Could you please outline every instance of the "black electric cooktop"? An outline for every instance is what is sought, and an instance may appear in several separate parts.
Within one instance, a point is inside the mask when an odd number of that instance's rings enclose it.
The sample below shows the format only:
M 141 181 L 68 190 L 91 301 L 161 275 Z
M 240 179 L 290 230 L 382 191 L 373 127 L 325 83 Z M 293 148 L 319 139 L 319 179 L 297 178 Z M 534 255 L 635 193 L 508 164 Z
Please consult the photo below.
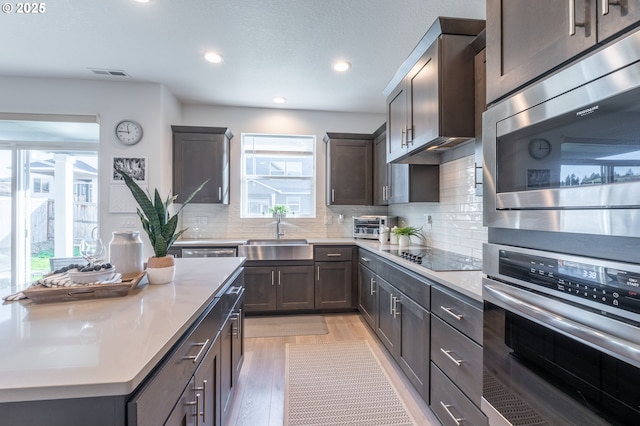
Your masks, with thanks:
M 405 247 L 407 248 L 390 249 L 384 250 L 391 254 L 423 266 L 434 271 L 467 271 L 482 270 L 482 263 L 481 259 L 476 258 L 434 248 L 418 247 Z

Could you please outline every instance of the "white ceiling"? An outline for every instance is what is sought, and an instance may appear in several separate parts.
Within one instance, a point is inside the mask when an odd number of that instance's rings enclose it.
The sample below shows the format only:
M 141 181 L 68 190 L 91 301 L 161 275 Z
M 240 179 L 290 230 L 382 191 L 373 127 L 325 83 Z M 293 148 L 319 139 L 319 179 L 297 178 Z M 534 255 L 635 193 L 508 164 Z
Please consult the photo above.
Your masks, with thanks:
M 164 85 L 183 103 L 358 112 L 384 113 L 385 105 L 382 91 L 437 16 L 448 16 L 485 19 L 485 0 L 151 0 L 145 5 L 130 0 L 59 0 L 43 2 L 47 10 L 38 16 L 3 12 L 1 20 L 2 59 L 0 63 L 0 76 L 16 76 L 156 82 Z M 123 70 L 129 77 L 107 77 L 94 75 L 89 68 Z M 331 63 L 339 59 L 347 59 L 353 66 L 348 73 L 340 74 L 331 70 Z M 202 58 L 207 50 L 216 50 L 224 56 L 223 64 L 210 64 Z M 289 101 L 283 106 L 272 103 L 273 96 L 283 96 Z

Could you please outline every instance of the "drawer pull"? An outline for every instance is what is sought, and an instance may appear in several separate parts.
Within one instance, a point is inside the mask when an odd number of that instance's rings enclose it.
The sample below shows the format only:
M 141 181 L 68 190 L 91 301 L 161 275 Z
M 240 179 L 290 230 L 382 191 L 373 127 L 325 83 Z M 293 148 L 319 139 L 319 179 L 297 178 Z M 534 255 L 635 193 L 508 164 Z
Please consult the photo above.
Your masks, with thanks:
M 235 327 L 232 326 L 231 333 L 232 336 L 239 336 L 240 334 L 240 315 L 242 315 L 238 312 L 231 314 L 230 321 L 237 321 L 238 325 Z
M 455 424 L 459 426 L 464 419 L 462 418 L 458 418 L 451 412 L 449 408 L 453 406 L 451 405 L 444 404 L 441 400 L 440 402 L 441 406 L 444 408 L 447 413 L 452 419 L 455 423 Z
M 393 305 L 392 309 L 393 317 L 396 318 L 399 314 L 397 306 L 399 299 L 398 297 L 392 296 L 392 305 Z
M 462 320 L 463 319 L 463 315 L 458 315 L 454 313 L 453 313 L 451 308 L 443 307 L 445 306 L 441 306 L 439 307 L 451 316 L 458 320 Z
M 370 261 L 370 259 L 363 257 L 361 257 L 361 261 L 365 263 L 369 263 Z
M 370 295 L 374 296 L 373 295 L 377 292 L 374 289 L 374 285 L 376 282 L 372 277 L 370 280 Z
M 449 359 L 459 367 L 463 362 L 463 360 L 459 360 L 453 357 L 451 354 L 452 351 L 443 349 L 444 348 L 440 348 L 441 352 L 445 354 Z
M 343 254 L 337 253 L 329 253 L 325 255 L 328 257 L 339 257 Z
M 198 359 L 207 346 L 210 340 L 211 339 L 207 339 L 205 342 L 195 343 L 191 346 L 199 346 L 201 347 L 197 354 L 194 356 L 186 356 L 182 358 L 185 359 L 193 360 L 193 363 L 196 363 Z
M 194 404 L 196 408 L 196 412 L 194 416 L 196 417 L 196 426 L 200 425 L 199 419 L 200 407 L 200 393 L 196 394 L 196 400 L 194 401 L 186 402 L 185 405 L 188 406 L 194 406 Z
M 228 292 L 227 294 L 231 294 L 236 295 L 240 293 L 242 291 L 242 287 L 240 286 L 236 287 L 231 287 Z

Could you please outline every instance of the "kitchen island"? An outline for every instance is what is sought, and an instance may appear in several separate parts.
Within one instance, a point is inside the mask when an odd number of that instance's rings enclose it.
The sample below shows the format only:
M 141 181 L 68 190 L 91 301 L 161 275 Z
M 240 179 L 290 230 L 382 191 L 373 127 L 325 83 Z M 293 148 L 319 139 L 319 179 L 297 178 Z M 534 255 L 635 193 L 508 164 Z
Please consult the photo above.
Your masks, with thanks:
M 126 424 L 126 404 L 149 377 L 157 374 L 156 370 L 221 298 L 233 283 L 239 281 L 241 287 L 243 258 L 200 258 L 196 259 L 176 259 L 176 279 L 167 285 L 151 286 L 144 281 L 127 296 L 86 301 L 36 304 L 28 300 L 3 304 L 0 308 L 0 418 L 12 424 Z M 59 422 L 56 416 L 69 416 L 74 422 Z M 187 383 L 176 383 L 180 393 Z M 242 294 L 236 289 L 235 295 Z

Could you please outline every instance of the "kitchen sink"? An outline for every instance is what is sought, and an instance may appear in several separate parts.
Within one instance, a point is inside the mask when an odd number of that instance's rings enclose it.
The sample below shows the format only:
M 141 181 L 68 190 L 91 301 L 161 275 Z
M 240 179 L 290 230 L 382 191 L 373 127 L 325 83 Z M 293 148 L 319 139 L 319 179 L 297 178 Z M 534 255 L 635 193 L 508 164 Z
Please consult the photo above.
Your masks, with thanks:
M 248 240 L 242 245 L 238 246 L 238 256 L 245 257 L 249 260 L 313 260 L 313 246 L 304 239 L 256 239 L 254 240 Z
M 308 245 L 308 241 L 305 239 L 255 239 L 251 240 L 252 239 L 245 241 L 245 245 L 275 245 L 279 246 L 284 245 Z

